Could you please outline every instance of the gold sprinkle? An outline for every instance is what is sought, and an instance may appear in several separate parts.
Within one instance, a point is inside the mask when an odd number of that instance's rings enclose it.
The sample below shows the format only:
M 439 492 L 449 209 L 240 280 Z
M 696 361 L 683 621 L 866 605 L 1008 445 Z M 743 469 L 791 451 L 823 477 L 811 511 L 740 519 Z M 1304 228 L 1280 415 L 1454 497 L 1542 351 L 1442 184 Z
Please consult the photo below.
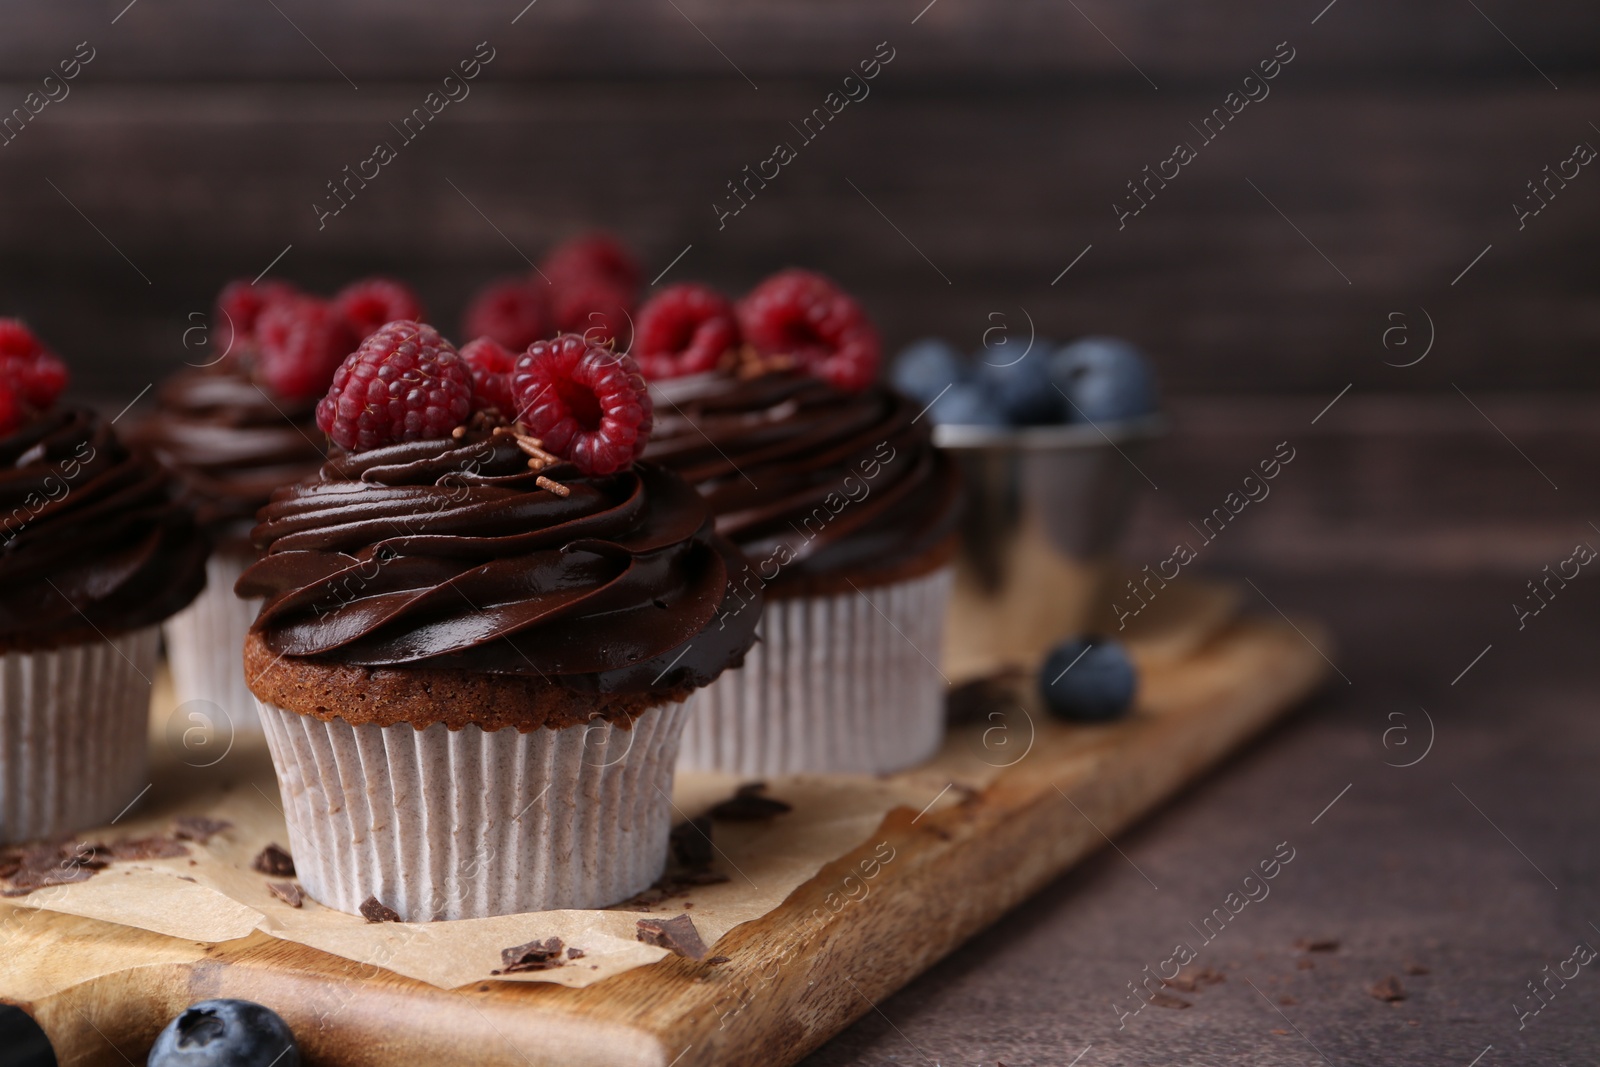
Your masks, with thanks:
M 541 471 L 550 465 L 538 457 L 530 457 L 527 461 L 527 466 L 530 470 L 537 471 Z
M 451 432 L 452 439 L 460 441 L 465 436 L 467 429 L 465 425 L 461 425 L 454 428 Z
M 553 480 L 541 475 L 536 480 L 536 485 L 563 498 L 570 496 L 571 490 L 570 488 Z

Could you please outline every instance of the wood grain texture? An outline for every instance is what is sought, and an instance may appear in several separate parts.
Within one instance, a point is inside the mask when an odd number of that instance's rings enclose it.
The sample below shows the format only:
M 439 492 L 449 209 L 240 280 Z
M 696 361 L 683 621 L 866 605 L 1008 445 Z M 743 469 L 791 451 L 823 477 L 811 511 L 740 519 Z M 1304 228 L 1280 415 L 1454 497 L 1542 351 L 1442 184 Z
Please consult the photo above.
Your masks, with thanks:
M 519 78 L 697 77 L 741 81 L 734 64 L 754 79 L 816 73 L 855 63 L 858 41 L 915 40 L 929 57 L 928 76 L 942 79 L 1060 77 L 1114 82 L 1150 91 L 1133 62 L 1164 86 L 1175 80 L 1208 76 L 1251 61 L 1249 34 L 1317 37 L 1337 71 L 1350 78 L 1471 75 L 1532 76 L 1530 68 L 1487 19 L 1467 4 L 1436 0 L 1391 5 L 1233 0 L 1201 5 L 1169 0 L 1084 0 L 1075 7 L 1045 0 L 991 0 L 982 4 L 919 0 L 827 0 L 782 4 L 735 0 L 474 0 L 446 5 L 420 0 L 365 0 L 320 5 L 306 0 L 221 4 L 197 0 L 109 0 L 65 6 L 45 0 L 12 0 L 0 44 L 0 72 L 51 64 L 60 48 L 87 37 L 107 44 L 106 75 L 127 79 L 340 80 L 405 80 L 453 63 L 460 45 L 490 39 L 519 45 L 507 68 Z M 1502 3 L 1479 6 L 1558 82 L 1566 71 L 1591 67 L 1600 14 L 1591 4 L 1567 3 L 1516 6 Z
M 200 962 L 145 965 L 135 937 L 128 942 L 128 967 L 25 1004 L 51 1035 L 61 1062 L 99 1066 L 141 1056 L 165 1020 L 203 996 L 241 996 L 266 1003 L 285 1015 L 314 1063 L 347 1067 L 436 1060 L 490 1066 L 792 1063 L 1078 860 L 1212 765 L 1314 688 L 1326 666 L 1300 635 L 1280 623 L 1239 622 L 1221 631 L 1181 666 L 1150 674 L 1151 705 L 1168 710 L 1103 729 L 1041 728 L 1032 749 L 982 793 L 924 814 L 896 808 L 867 842 L 825 867 L 768 916 L 731 930 L 713 949 L 732 959 L 719 967 L 673 957 L 580 991 L 547 985 L 490 983 L 448 992 L 261 935 L 208 949 Z M 15 927 L 15 937 L 49 937 L 55 917 L 45 913 Z M 60 966 L 71 967 L 70 943 L 64 943 Z M 87 920 L 66 918 L 81 938 Z
M 0 311 L 25 314 L 78 365 L 80 386 L 122 404 L 194 355 L 183 342 L 224 278 L 256 275 L 292 244 L 273 272 L 328 291 L 360 272 L 389 271 L 417 282 L 435 318 L 452 330 L 471 291 L 494 275 L 523 269 L 553 241 L 595 225 L 613 228 L 640 248 L 650 278 L 686 251 L 666 281 L 700 277 L 735 290 L 790 262 L 824 269 L 861 295 L 894 345 L 933 332 L 973 348 L 996 321 L 1055 337 L 1113 331 L 1146 345 L 1171 392 L 1448 387 L 1600 387 L 1600 293 L 1586 259 L 1600 216 L 1587 171 L 1520 232 L 1511 204 L 1543 167 L 1563 159 L 1600 109 L 1594 85 L 1403 93 L 1364 89 L 1317 91 L 1300 79 L 1317 60 L 1309 47 L 1227 131 L 1121 231 L 1111 205 L 1146 164 L 1158 163 L 1225 92 L 1097 95 L 1068 89 L 934 93 L 895 84 L 918 61 L 908 45 L 865 101 L 849 107 L 741 213 L 720 229 L 714 206 L 744 166 L 757 164 L 821 98 L 823 86 L 773 82 L 756 93 L 726 85 L 509 85 L 483 79 L 469 99 L 450 107 L 321 230 L 313 204 L 422 98 L 423 86 L 109 86 L 89 79 L 0 152 Z M 1381 339 L 1400 311 L 1421 331 L 1425 308 L 1440 339 L 1434 357 L 1400 375 Z M 1490 243 L 1494 246 L 1457 285 L 1451 283 Z

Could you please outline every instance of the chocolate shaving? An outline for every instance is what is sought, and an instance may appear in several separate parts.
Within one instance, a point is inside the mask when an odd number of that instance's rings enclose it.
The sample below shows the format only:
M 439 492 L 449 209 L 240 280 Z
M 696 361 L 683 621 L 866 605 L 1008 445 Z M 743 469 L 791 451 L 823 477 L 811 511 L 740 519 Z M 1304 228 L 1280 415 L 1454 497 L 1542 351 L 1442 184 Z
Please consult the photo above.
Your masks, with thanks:
M 652 945 L 665 948 L 682 956 L 696 960 L 705 959 L 707 949 L 689 916 L 683 914 L 671 919 L 642 919 L 637 921 L 637 940 Z
M 57 885 L 71 884 L 87 880 L 109 863 L 108 851 L 103 844 L 59 839 L 51 842 L 36 843 L 7 852 L 4 863 L 10 887 L 1 894 L 6 897 L 20 897 L 39 889 Z
M 712 818 L 727 821 L 756 821 L 770 819 L 793 810 L 790 804 L 779 799 L 763 795 L 768 786 L 766 782 L 758 781 L 744 784 L 738 787 L 733 797 L 712 807 L 709 813 Z
M 204 845 L 212 837 L 221 832 L 232 828 L 233 824 L 226 820 L 215 819 L 205 816 L 180 816 L 172 822 L 171 835 L 174 839 L 189 841 Z
M 576 947 L 571 947 L 566 950 L 567 958 L 573 960 L 583 958 L 585 954 L 584 950 Z
M 1368 990 L 1369 995 L 1379 1000 L 1391 1003 L 1406 1000 L 1406 994 L 1398 979 L 1390 974 L 1372 985 Z
M 185 856 L 189 855 L 187 847 L 172 838 L 162 835 L 154 835 L 148 837 L 115 841 L 110 844 L 110 859 L 120 861 L 138 861 Z
M 1295 941 L 1295 947 L 1306 952 L 1336 952 L 1340 947 L 1340 940 L 1331 938 L 1312 939 L 1302 938 Z
M 271 894 L 291 907 L 297 909 L 302 907 L 305 897 L 303 889 L 297 884 L 290 882 L 267 882 L 267 888 Z
M 391 908 L 380 901 L 374 896 L 369 896 L 360 906 L 359 910 L 361 914 L 369 923 L 392 922 L 397 922 L 401 921 L 399 914 Z
M 679 873 L 688 873 L 709 870 L 714 856 L 711 821 L 703 816 L 672 827 L 669 836 L 672 859 L 679 869 Z
M 724 955 L 719 955 L 708 958 L 705 963 L 709 965 L 718 965 L 730 962 L 731 958 Z
M 988 715 L 994 711 L 1009 711 L 1014 710 L 1027 677 L 1026 673 L 1015 668 L 1007 669 L 964 683 L 949 690 L 945 703 L 945 715 L 947 726 L 957 726 L 978 723 L 989 724 Z
M 288 852 L 275 843 L 270 843 L 253 859 L 252 868 L 261 873 L 278 877 L 295 877 L 295 868 L 292 858 Z
M 525 944 L 501 949 L 502 969 L 490 972 L 495 975 L 548 970 L 563 966 L 564 962 L 561 957 L 564 945 L 559 936 L 541 940 L 536 939 Z M 581 956 L 581 950 L 574 950 Z

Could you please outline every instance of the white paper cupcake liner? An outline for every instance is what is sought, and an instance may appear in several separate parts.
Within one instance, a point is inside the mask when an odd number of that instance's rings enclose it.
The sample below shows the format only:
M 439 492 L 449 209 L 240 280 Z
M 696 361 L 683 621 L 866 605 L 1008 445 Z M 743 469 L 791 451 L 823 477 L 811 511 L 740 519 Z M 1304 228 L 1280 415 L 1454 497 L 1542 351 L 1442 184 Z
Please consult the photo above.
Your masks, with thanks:
M 245 683 L 242 655 L 245 639 L 262 603 L 261 599 L 242 600 L 233 593 L 235 582 L 254 561 L 254 556 L 218 550 L 206 560 L 206 586 L 191 604 L 165 621 L 163 628 L 176 700 L 179 705 L 196 700 L 210 702 L 222 710 L 235 733 L 260 733 L 255 699 Z
M 757 641 L 739 669 L 730 670 L 688 699 L 690 712 L 680 756 L 680 768 L 761 777 L 801 773 L 881 773 L 904 769 L 930 758 L 943 738 L 945 683 L 937 667 L 953 573 L 948 567 L 916 579 L 825 596 L 767 599 Z
M 664 871 L 671 823 L 674 767 L 685 715 L 683 703 L 646 710 L 628 730 L 602 722 L 556 730 L 462 728 L 360 725 L 322 721 L 258 701 L 259 713 L 278 775 L 297 875 L 310 895 L 324 905 L 353 914 L 372 896 L 410 922 L 471 918 L 545 910 L 598 908 L 618 903 L 650 887 Z
M 14 842 L 54 836 L 101 825 L 115 818 L 146 785 L 150 688 L 159 654 L 159 627 L 152 626 L 110 639 L 29 652 L 12 651 L 0 656 L 0 842 Z

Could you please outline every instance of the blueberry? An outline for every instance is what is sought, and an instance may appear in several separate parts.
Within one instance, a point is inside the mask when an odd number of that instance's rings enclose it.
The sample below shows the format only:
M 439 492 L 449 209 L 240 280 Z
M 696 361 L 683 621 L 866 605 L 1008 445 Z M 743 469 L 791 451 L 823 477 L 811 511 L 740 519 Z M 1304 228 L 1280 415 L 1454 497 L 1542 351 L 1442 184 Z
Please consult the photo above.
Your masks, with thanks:
M 902 392 L 926 404 L 932 402 L 948 385 L 969 381 L 972 373 L 959 352 L 944 340 L 928 338 L 909 345 L 899 353 L 890 369 L 890 382 Z
M 1047 709 L 1059 719 L 1080 722 L 1102 722 L 1122 717 L 1131 706 L 1137 682 L 1136 672 L 1125 648 L 1116 641 L 1100 637 L 1085 637 L 1066 640 L 1050 651 L 1040 672 L 1040 690 Z
M 985 388 L 975 384 L 956 384 L 948 388 L 931 406 L 928 413 L 934 423 L 941 424 L 1005 428 L 1008 424 L 1006 419 Z
M 1020 426 L 1049 424 L 1062 421 L 1065 401 L 1052 385 L 1049 372 L 1051 344 L 1041 339 L 1034 341 L 1032 347 L 1019 339 L 1006 344 L 984 349 L 976 355 L 977 377 L 1010 424 Z
M 1065 407 L 1067 421 L 1116 421 L 1154 413 L 1157 409 L 1157 389 L 1153 373 L 1143 355 L 1131 343 L 1111 337 L 1086 337 L 1064 347 L 1052 357 L 1049 368 L 1051 379 L 1072 402 Z
M 278 1015 L 264 1006 L 248 1001 L 232 999 L 215 999 L 196 1003 L 179 1015 L 161 1032 L 147 1059 L 147 1067 L 299 1067 L 301 1060 L 292 1032 Z

